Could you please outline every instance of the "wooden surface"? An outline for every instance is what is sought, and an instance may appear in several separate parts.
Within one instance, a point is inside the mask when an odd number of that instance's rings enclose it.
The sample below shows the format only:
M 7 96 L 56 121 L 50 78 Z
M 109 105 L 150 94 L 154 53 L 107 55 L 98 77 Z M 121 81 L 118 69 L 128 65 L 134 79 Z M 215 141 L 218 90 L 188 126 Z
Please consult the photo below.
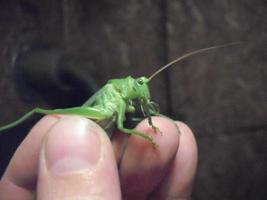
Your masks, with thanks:
M 103 85 L 107 80 L 128 75 L 138 76 L 149 75 L 162 65 L 186 52 L 210 46 L 239 41 L 245 41 L 242 45 L 216 50 L 192 57 L 174 66 L 153 80 L 151 86 L 153 99 L 160 104 L 162 112 L 171 116 L 175 119 L 185 121 L 195 132 L 199 147 L 199 167 L 192 199 L 264 199 L 267 194 L 265 187 L 267 183 L 266 164 L 267 120 L 267 27 L 267 3 L 262 0 L 255 2 L 250 1 L 210 0 L 203 2 L 192 0 L 174 1 L 176 0 L 114 1 L 110 0 L 92 1 L 82 0 L 78 1 L 62 0 L 35 1 L 31 0 L 19 1 L 0 1 L 0 106 L 1 110 L 0 123 L 3 124 L 14 119 L 35 106 L 52 107 L 59 104 L 48 101 L 50 93 L 44 98 L 42 90 L 33 83 L 29 84 L 18 71 L 16 61 L 19 56 L 30 49 L 34 52 L 44 51 L 43 44 L 49 47 L 48 52 L 53 57 L 55 49 L 77 58 L 70 65 L 71 70 L 78 71 L 76 79 L 87 77 L 93 78 L 97 85 Z M 3 171 L 10 157 L 30 126 L 18 128 L 5 135 L 0 135 L 0 145 L 1 171 Z M 84 101 L 87 95 L 85 91 L 77 101 L 64 90 L 63 98 L 70 99 L 69 106 Z M 56 85 L 53 90 L 62 92 L 62 85 Z M 49 67 L 49 59 L 44 59 L 44 66 Z M 65 65 L 68 66 L 68 60 L 63 60 Z M 60 74 L 54 78 L 61 79 Z M 55 65 L 55 71 L 59 67 Z

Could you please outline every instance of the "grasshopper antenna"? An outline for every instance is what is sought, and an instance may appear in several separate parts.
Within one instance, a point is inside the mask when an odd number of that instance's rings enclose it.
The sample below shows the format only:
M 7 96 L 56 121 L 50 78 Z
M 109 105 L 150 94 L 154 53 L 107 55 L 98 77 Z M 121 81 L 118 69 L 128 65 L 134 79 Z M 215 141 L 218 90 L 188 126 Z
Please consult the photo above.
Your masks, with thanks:
M 204 48 L 190 52 L 172 61 L 165 65 L 155 72 L 148 78 L 148 82 L 152 79 L 157 75 L 167 68 L 180 61 L 183 60 L 188 57 L 201 53 L 211 50 L 215 49 L 222 48 L 230 46 L 237 45 L 241 44 L 243 42 L 233 42 L 235 43 L 230 43 L 221 45 L 213 46 L 205 48 Z

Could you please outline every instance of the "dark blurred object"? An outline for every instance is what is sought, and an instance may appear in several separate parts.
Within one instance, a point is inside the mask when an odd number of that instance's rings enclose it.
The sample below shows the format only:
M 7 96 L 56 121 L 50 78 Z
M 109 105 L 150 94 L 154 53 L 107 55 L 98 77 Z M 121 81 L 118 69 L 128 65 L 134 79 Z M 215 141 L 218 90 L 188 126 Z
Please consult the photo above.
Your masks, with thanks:
M 15 66 L 15 74 L 18 91 L 26 102 L 34 102 L 36 94 L 41 95 L 44 100 L 50 105 L 54 107 L 60 107 L 79 106 L 91 96 L 99 87 L 96 80 L 93 77 L 95 72 L 94 67 L 90 62 L 89 59 L 80 55 L 76 55 L 57 49 L 50 48 L 44 45 L 35 45 L 34 48 L 21 53 L 18 57 Z
M 52 108 L 58 108 L 75 106 L 79 106 L 89 98 L 98 88 L 97 81 L 93 78 L 95 69 L 88 59 L 81 54 L 77 55 L 62 50 L 51 48 L 41 42 L 36 42 L 29 45 L 25 45 L 23 44 L 15 55 L 16 60 L 12 70 L 13 78 L 9 77 L 11 79 L 7 82 L 8 87 L 3 86 L 4 90 L 2 90 L 4 95 L 0 95 L 0 103 L 6 93 L 5 93 L 14 83 L 14 88 L 10 97 L 10 101 L 5 103 L 8 108 L 9 113 L 17 115 L 6 121 L 6 123 L 13 121 L 29 110 L 36 106 Z M 1 157 L 0 174 L 2 174 L 10 159 L 16 149 L 33 125 L 40 119 L 41 115 L 35 115 L 23 123 L 11 129 L 5 131 L 0 134 L 1 138 L 0 153 Z M 12 103 L 16 96 L 20 101 L 17 100 L 17 108 L 12 107 Z M 5 120 L 8 116 L 2 113 L 2 116 Z M 22 106 L 23 104 L 28 106 L 27 110 Z

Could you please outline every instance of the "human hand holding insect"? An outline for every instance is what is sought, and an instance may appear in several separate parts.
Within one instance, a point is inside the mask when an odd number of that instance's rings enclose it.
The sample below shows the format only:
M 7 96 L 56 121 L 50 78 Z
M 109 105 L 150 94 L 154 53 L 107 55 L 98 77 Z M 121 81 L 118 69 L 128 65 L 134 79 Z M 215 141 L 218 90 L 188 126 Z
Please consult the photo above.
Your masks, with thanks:
M 1 181 L 0 194 L 13 195 L 25 195 L 25 199 L 29 199 L 32 195 L 37 180 L 37 195 L 42 199 L 63 199 L 71 195 L 87 195 L 109 200 L 112 195 L 116 199 L 120 199 L 122 193 L 126 199 L 144 199 L 148 198 L 159 199 L 166 199 L 166 197 L 189 198 L 191 186 L 195 171 L 197 156 L 196 144 L 191 131 L 184 124 L 178 123 L 178 126 L 166 118 L 152 118 L 151 115 L 159 115 L 154 103 L 150 99 L 148 84 L 155 76 L 173 64 L 189 56 L 213 49 L 228 46 L 230 44 L 206 48 L 191 52 L 169 63 L 157 71 L 148 78 L 142 77 L 135 79 L 130 76 L 122 79 L 114 79 L 110 81 L 98 92 L 80 107 L 62 109 L 48 110 L 38 108 L 34 109 L 13 123 L 0 127 L 0 131 L 14 127 L 36 113 L 45 114 L 52 114 L 47 122 L 42 121 L 35 126 L 18 149 Z M 125 113 L 130 112 L 135 112 L 133 105 L 133 100 L 139 100 L 144 116 L 148 118 L 146 122 L 142 122 L 136 129 L 129 129 L 124 127 Z M 141 137 L 130 137 L 129 142 L 123 150 L 117 150 L 124 147 L 124 143 L 116 133 L 113 138 L 116 159 L 119 165 L 119 172 L 118 172 L 109 140 L 104 138 L 111 135 L 114 124 L 120 132 Z M 64 115 L 77 115 L 93 120 L 109 132 L 105 133 L 95 124 L 82 118 L 62 117 Z M 155 134 L 159 129 L 164 137 L 157 139 L 161 134 Z M 23 161 L 31 156 L 29 164 Z M 29 169 L 30 172 L 25 174 L 20 173 Z M 13 189 L 15 193 L 4 193 Z M 180 131 L 180 146 L 178 150 L 179 138 Z M 148 144 L 152 142 L 154 147 Z M 39 172 L 37 169 L 39 164 Z
M 95 123 L 85 118 L 77 116 L 49 115 L 40 120 L 29 133 L 12 158 L 0 183 L 0 199 L 18 199 L 23 200 L 32 199 L 35 194 L 38 200 L 43 199 L 47 200 L 60 199 L 164 199 L 172 197 L 189 199 L 197 161 L 197 153 L 196 144 L 192 133 L 188 127 L 180 122 L 175 123 L 169 119 L 161 117 L 152 117 L 154 124 L 162 131 L 162 135 L 153 133 L 146 120 L 142 122 L 135 128 L 139 131 L 148 131 L 153 137 L 159 148 L 154 148 L 145 140 L 140 137 L 131 136 L 126 144 L 127 139 L 126 134 L 115 132 L 111 143 L 106 133 Z

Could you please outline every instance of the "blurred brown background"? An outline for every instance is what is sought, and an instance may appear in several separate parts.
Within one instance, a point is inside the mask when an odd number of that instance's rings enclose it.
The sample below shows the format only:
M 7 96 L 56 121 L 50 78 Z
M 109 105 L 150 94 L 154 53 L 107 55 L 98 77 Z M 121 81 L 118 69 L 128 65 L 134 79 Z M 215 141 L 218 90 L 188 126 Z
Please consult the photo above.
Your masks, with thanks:
M 96 90 L 109 79 L 129 75 L 138 76 L 149 75 L 162 65 L 187 52 L 205 47 L 237 41 L 246 41 L 242 45 L 220 49 L 192 57 L 164 72 L 151 83 L 153 100 L 160 104 L 162 113 L 186 122 L 195 132 L 199 147 L 199 167 L 192 199 L 254 199 L 265 199 L 267 195 L 267 158 L 267 40 L 267 2 L 263 0 L 253 1 L 209 0 L 205 1 L 187 0 L 145 0 L 141 1 L 105 0 L 92 1 L 82 0 L 73 1 L 67 0 L 0 0 L 0 125 L 4 124 L 13 120 L 36 106 L 50 108 L 80 105 Z M 0 168 L 2 173 L 12 154 L 31 126 L 39 117 L 0 135 Z

